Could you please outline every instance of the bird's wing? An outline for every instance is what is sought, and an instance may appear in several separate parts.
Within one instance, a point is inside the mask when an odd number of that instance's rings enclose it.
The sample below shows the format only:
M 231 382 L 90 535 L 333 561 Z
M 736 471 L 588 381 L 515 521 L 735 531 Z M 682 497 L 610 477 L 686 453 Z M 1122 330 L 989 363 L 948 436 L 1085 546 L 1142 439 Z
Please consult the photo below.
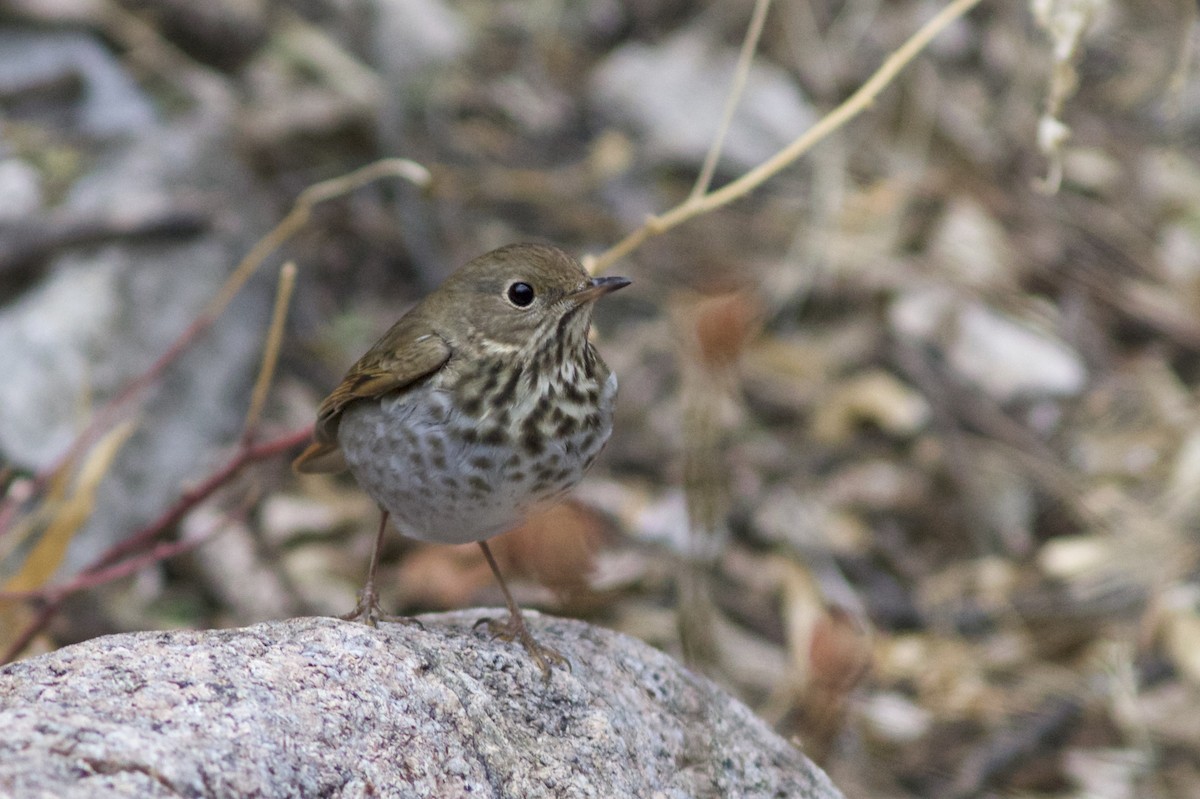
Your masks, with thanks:
M 403 330 L 399 324 L 389 332 L 349 370 L 345 378 L 322 403 L 318 411 L 313 443 L 293 462 L 293 469 L 302 473 L 336 472 L 346 468 L 338 443 L 337 432 L 342 412 L 352 402 L 362 399 L 374 399 L 409 386 L 436 371 L 448 361 L 452 352 L 445 340 L 433 332 L 411 339 L 403 335 Z M 402 346 L 396 346 L 397 341 L 405 342 Z

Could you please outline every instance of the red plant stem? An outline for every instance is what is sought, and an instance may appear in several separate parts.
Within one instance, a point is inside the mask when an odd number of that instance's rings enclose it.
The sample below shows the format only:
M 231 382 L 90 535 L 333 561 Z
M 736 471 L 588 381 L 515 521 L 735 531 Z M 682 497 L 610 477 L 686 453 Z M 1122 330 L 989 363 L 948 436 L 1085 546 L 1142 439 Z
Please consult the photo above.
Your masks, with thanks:
M 268 459 L 300 445 L 311 437 L 312 427 L 305 427 L 264 443 L 239 449 L 233 458 L 197 486 L 183 493 L 179 500 L 156 520 L 126 539 L 114 545 L 89 569 L 103 568 L 147 547 L 157 539 L 161 534 L 175 525 L 191 510 L 228 482 L 250 463 Z
M 195 319 L 179 336 L 151 365 L 148 369 L 129 382 L 96 413 L 63 454 L 58 457 L 50 466 L 38 471 L 33 480 L 33 494 L 40 494 L 52 476 L 92 444 L 100 431 L 107 429 L 114 423 L 123 407 L 147 388 L 202 334 L 213 324 L 217 316 L 210 312 L 205 312 Z M 0 535 L 6 532 L 16 509 L 17 502 L 6 501 L 0 509 Z
M 0 591 L 0 601 L 25 601 L 39 599 L 48 602 L 55 602 L 68 596 L 127 576 L 150 564 L 163 561 L 196 548 L 211 539 L 220 527 L 201 535 L 179 541 L 161 542 L 148 552 L 102 569 L 86 568 L 67 583 L 20 591 Z
M 4 665 L 13 661 L 29 644 L 38 633 L 45 628 L 56 614 L 65 600 L 65 596 L 57 599 L 44 606 L 35 619 L 17 636 L 9 647 L 0 657 L 0 665 Z
M 37 616 L 14 640 L 0 658 L 0 664 L 11 661 L 49 624 L 67 597 L 71 594 L 132 573 L 143 567 L 192 548 L 208 538 L 204 536 L 199 539 L 158 545 L 150 553 L 134 558 L 128 557 L 153 545 L 159 537 L 179 522 L 185 515 L 231 480 L 248 465 L 271 458 L 308 441 L 312 434 L 312 427 L 305 427 L 260 444 L 239 448 L 233 457 L 196 487 L 184 493 L 177 502 L 155 520 L 126 539 L 114 545 L 79 573 L 74 579 L 63 586 L 0 594 L 0 601 L 46 598 L 48 603 Z
M 0 601 L 45 598 L 47 603 L 35 619 L 23 629 L 6 651 L 0 655 L 0 665 L 10 662 L 49 624 L 67 598 L 73 594 L 132 574 L 153 563 L 160 562 L 196 548 L 211 539 L 222 528 L 218 526 L 201 536 L 183 541 L 161 543 L 148 553 L 108 568 L 92 572 L 85 570 L 72 580 L 61 586 L 18 592 L 0 592 Z

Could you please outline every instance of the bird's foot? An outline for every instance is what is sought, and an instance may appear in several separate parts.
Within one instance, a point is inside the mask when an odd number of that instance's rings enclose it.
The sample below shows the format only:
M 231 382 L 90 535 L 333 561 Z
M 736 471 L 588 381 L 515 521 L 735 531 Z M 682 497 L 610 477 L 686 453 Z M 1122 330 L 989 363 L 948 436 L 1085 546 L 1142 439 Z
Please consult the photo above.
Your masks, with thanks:
M 392 623 L 414 624 L 424 630 L 423 624 L 413 616 L 393 615 L 385 614 L 381 609 L 377 592 L 372 584 L 368 583 L 360 592 L 354 610 L 337 618 L 347 621 L 360 621 L 370 627 L 377 627 L 379 622 Z
M 541 670 L 545 681 L 549 681 L 551 674 L 551 665 L 557 665 L 571 670 L 570 662 L 561 653 L 550 647 L 538 643 L 531 634 L 520 615 L 512 615 L 505 621 L 488 618 L 482 618 L 475 622 L 474 627 L 486 626 L 492 637 L 507 641 L 519 641 Z

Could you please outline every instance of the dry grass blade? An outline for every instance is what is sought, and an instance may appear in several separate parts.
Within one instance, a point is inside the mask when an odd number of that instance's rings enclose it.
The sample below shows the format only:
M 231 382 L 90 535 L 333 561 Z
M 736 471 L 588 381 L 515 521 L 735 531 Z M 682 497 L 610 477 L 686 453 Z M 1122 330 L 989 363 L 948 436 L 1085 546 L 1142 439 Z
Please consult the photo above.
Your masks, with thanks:
M 1070 135 L 1070 129 L 1061 119 L 1064 104 L 1077 89 L 1078 77 L 1074 64 L 1078 56 L 1079 47 L 1093 20 L 1105 4 L 1104 0 L 1083 0 L 1076 2 L 1059 2 L 1055 0 L 1032 0 L 1030 5 L 1036 20 L 1052 39 L 1053 66 L 1046 108 L 1038 124 L 1038 147 L 1048 159 L 1048 173 L 1037 185 L 1039 189 L 1049 194 L 1057 193 L 1063 177 L 1063 148 Z
M 874 99 L 916 55 L 920 53 L 937 34 L 978 4 L 981 0 L 956 0 L 936 15 L 885 60 L 884 64 L 856 91 L 844 102 L 825 116 L 815 125 L 770 159 L 718 190 L 692 197 L 664 214 L 651 217 L 639 228 L 598 256 L 587 256 L 583 264 L 593 274 L 601 273 L 638 248 L 650 237 L 661 234 L 693 218 L 721 207 L 747 194 L 790 165 L 819 142 L 872 105 Z
M 81 571 L 79 575 L 65 586 L 50 590 L 0 590 L 0 630 L 7 631 L 17 628 L 5 611 L 8 602 L 30 599 L 35 593 L 47 603 L 32 621 L 13 637 L 3 642 L 8 647 L 0 650 L 0 664 L 7 663 L 25 650 L 31 641 L 49 624 L 69 594 L 94 587 L 107 580 L 115 579 L 192 547 L 195 543 L 188 541 L 175 545 L 158 546 L 145 558 L 136 556 L 155 545 L 161 537 L 197 506 L 227 484 L 251 464 L 274 458 L 297 447 L 312 436 L 311 427 L 305 427 L 260 444 L 242 446 L 229 461 L 196 486 L 183 493 L 179 500 L 148 525 L 115 544 Z
M 269 327 L 260 368 L 252 394 L 243 429 L 243 444 L 249 444 L 253 439 L 267 396 L 275 370 L 282 342 L 287 315 L 295 283 L 296 269 L 295 263 L 289 261 L 281 268 L 271 322 Z
M 32 590 L 45 584 L 60 566 L 67 548 L 74 536 L 91 515 L 95 504 L 96 492 L 100 482 L 108 472 L 117 454 L 136 428 L 134 420 L 127 420 L 104 436 L 90 452 L 72 486 L 71 492 L 58 504 L 50 509 L 51 515 L 43 531 L 18 570 L 4 585 L 6 591 Z
M 772 0 L 756 0 L 754 12 L 742 45 L 732 85 L 723 110 L 721 120 L 689 199 L 696 199 L 708 192 L 730 125 L 741 98 L 770 4 Z
M 243 259 L 206 310 L 202 318 L 212 318 L 219 315 L 266 259 L 303 227 L 310 218 L 315 206 L 348 193 L 386 177 L 399 177 L 421 187 L 427 186 L 432 179 L 429 171 L 416 162 L 401 158 L 381 159 L 355 171 L 313 185 L 301 192 L 291 210 L 272 230 L 262 237 Z
M 15 632 L 27 623 L 29 611 L 16 598 L 3 596 L 28 592 L 44 587 L 60 567 L 67 549 L 74 537 L 92 514 L 98 485 L 109 470 L 118 452 L 136 428 L 134 420 L 127 420 L 104 436 L 91 451 L 75 479 L 71 481 L 65 472 L 57 476 L 47 500 L 42 502 L 33 512 L 21 519 L 14 535 L 9 536 L 9 548 L 29 548 L 11 577 L 4 582 L 0 597 L 0 652 L 6 652 L 5 660 L 26 648 L 32 637 Z M 10 552 L 10 557 L 3 560 L 19 557 L 20 552 Z
M 408 159 L 390 158 L 380 160 L 347 174 L 318 183 L 301 192 L 288 215 L 247 253 L 206 308 L 145 372 L 130 382 L 99 411 L 63 455 L 37 479 L 37 491 L 43 490 L 52 475 L 72 463 L 100 432 L 110 427 L 122 407 L 140 395 L 206 331 L 210 328 L 265 260 L 298 231 L 310 219 L 314 206 L 386 177 L 400 177 L 420 186 L 426 186 L 432 179 L 427 169 Z M 16 514 L 10 501 L 0 505 L 0 536 Z
M 313 185 L 300 194 L 291 212 L 250 250 L 206 308 L 146 372 L 124 387 L 95 417 L 54 468 L 38 478 L 41 486 L 53 486 L 53 475 L 62 474 L 90 442 L 111 424 L 121 407 L 148 387 L 215 321 L 264 261 L 307 222 L 315 206 L 382 178 L 398 176 L 424 186 L 430 179 L 428 171 L 407 159 L 384 159 L 345 175 Z M 232 462 L 205 481 L 200 488 L 187 493 L 157 521 L 110 549 L 87 573 L 102 571 L 150 545 L 204 498 L 233 478 L 247 464 L 293 447 L 294 435 L 255 447 L 252 433 L 260 416 L 273 375 L 294 279 L 295 267 L 289 263 L 282 269 L 273 317 L 239 452 Z M 106 432 L 83 467 L 74 492 L 53 515 L 44 534 L 15 577 L 5 585 L 4 594 L 21 596 L 41 587 L 57 568 L 70 539 L 92 514 L 96 485 L 107 471 L 117 450 L 134 428 L 129 421 Z M 58 603 L 53 601 L 8 647 L 9 657 L 20 651 L 57 611 Z M 45 514 L 35 510 L 31 519 Z

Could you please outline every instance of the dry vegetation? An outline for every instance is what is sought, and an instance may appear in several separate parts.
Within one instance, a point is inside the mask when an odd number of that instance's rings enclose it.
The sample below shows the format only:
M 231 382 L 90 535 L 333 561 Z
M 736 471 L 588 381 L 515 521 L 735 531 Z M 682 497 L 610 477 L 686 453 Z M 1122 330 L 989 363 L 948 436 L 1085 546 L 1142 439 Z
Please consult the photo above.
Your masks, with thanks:
M 708 673 L 795 739 L 850 796 L 1178 797 L 1200 795 L 1200 95 L 1191 58 L 1195 4 L 986 1 L 954 23 L 875 97 L 875 103 L 749 195 L 651 236 L 615 264 L 636 284 L 599 310 L 598 343 L 623 385 L 615 436 L 575 500 L 496 541 L 520 600 L 646 638 Z M 233 455 L 205 459 L 179 491 L 187 503 L 143 529 L 137 544 L 93 562 L 72 599 L 41 588 L 92 505 L 87 488 L 102 479 L 130 427 L 115 427 L 79 453 L 75 489 L 15 460 L 0 515 L 0 648 L 39 630 L 30 652 L 117 629 L 238 624 L 257 618 L 348 610 L 364 568 L 375 512 L 350 480 L 295 480 L 280 454 L 352 359 L 447 268 L 512 239 L 543 238 L 580 253 L 600 254 L 644 222 L 695 197 L 704 152 L 672 145 L 697 134 L 693 95 L 636 97 L 666 86 L 648 74 L 624 92 L 597 88 L 620 52 L 695 93 L 709 89 L 688 67 L 727 63 L 730 84 L 752 3 L 410 3 L 446 36 L 427 64 L 397 66 L 408 51 L 380 46 L 366 11 L 374 4 L 332 2 L 20 2 L 0 18 L 13 28 L 69 26 L 99 36 L 167 115 L 211 104 L 289 238 L 278 251 L 246 253 L 298 264 L 297 291 L 273 389 Z M 941 7 L 921 2 L 777 0 L 770 9 L 714 185 L 719 190 L 787 141 L 774 140 L 780 96 L 761 88 L 781 75 L 818 118 L 847 99 Z M 408 612 L 500 601 L 476 547 L 425 547 L 393 537 L 385 565 L 385 605 Z M 48 195 L 89 167 L 84 144 L 56 135 L 52 117 L 0 84 L 0 106 L 19 120 L 0 130 L 0 154 L 26 158 L 46 174 Z M 430 170 L 337 193 L 299 216 L 285 215 L 303 189 L 385 156 L 403 156 Z M 0 269 L 0 302 L 13 303 L 64 250 L 95 244 L 70 227 L 20 262 L 20 280 Z

